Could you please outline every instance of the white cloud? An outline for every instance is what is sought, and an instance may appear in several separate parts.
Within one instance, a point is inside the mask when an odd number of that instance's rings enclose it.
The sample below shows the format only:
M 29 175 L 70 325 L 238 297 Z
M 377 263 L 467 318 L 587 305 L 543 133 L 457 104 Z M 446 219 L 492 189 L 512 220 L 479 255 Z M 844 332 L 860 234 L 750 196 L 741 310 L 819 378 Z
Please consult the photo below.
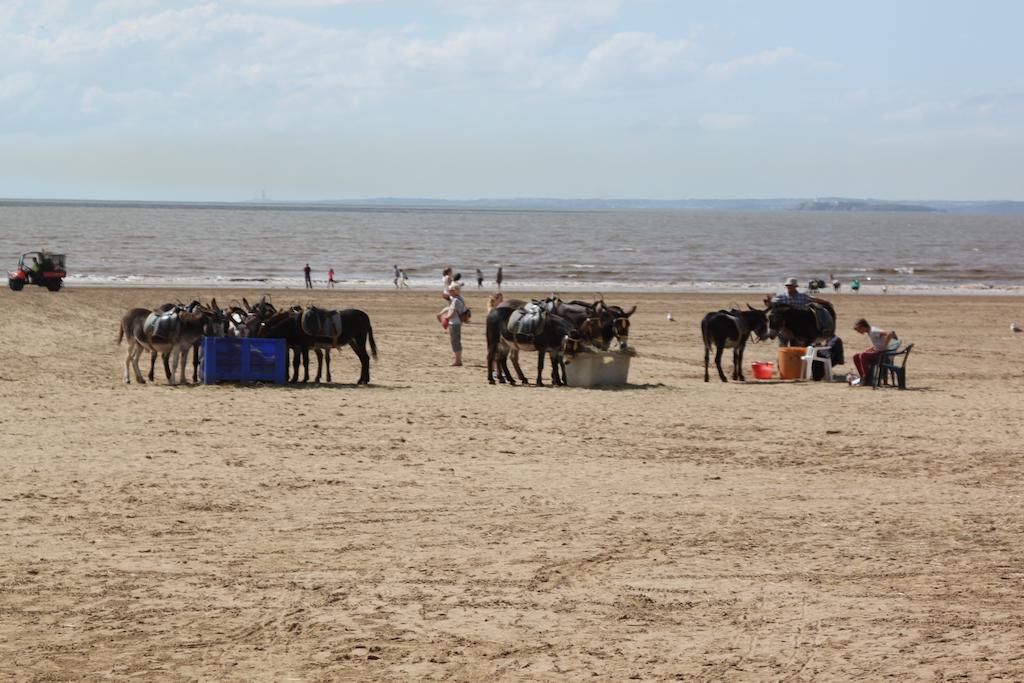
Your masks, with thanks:
M 791 47 L 779 47 L 772 50 L 765 51 L 731 60 L 727 62 L 711 64 L 708 68 L 709 73 L 716 78 L 727 78 L 741 71 L 751 69 L 761 69 L 773 67 L 781 64 L 803 58 L 800 52 Z
M 0 77 L 0 101 L 12 100 L 23 98 L 32 92 L 36 89 L 36 78 L 34 74 L 30 72 L 19 72 Z
M 710 131 L 723 131 L 749 128 L 754 123 L 754 118 L 748 115 L 730 114 L 703 114 L 697 118 L 698 125 L 703 129 Z
M 84 114 L 91 115 L 104 112 L 109 109 L 121 109 L 136 113 L 153 107 L 160 104 L 165 98 L 162 94 L 153 90 L 141 89 L 130 91 L 107 91 L 101 88 L 93 86 L 86 89 L 80 98 L 80 109 Z
M 104 0 L 96 4 L 95 9 L 97 13 L 133 13 L 157 7 L 159 4 L 159 0 Z
M 923 102 L 903 109 L 887 113 L 882 116 L 883 120 L 898 121 L 918 121 L 939 110 L 941 108 L 936 103 L 928 102 Z
M 249 6 L 257 6 L 281 8 L 313 8 L 330 7 L 359 4 L 375 4 L 383 0 L 226 0 L 230 4 Z
M 612 36 L 594 48 L 586 55 L 573 84 L 579 86 L 610 84 L 633 84 L 666 78 L 695 70 L 695 66 L 686 56 L 690 48 L 689 42 L 685 40 L 671 41 L 662 40 L 650 34 L 635 32 L 621 32 Z

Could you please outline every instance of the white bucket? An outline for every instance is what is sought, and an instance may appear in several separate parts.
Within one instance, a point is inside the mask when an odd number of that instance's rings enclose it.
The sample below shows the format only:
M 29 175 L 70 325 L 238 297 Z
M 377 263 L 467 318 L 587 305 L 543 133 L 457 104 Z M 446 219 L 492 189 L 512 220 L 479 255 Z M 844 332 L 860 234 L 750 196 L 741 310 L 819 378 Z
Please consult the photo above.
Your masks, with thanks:
M 591 352 L 581 353 L 573 357 L 566 357 L 566 379 L 569 387 L 624 386 L 627 382 L 631 354 L 612 351 L 605 352 Z

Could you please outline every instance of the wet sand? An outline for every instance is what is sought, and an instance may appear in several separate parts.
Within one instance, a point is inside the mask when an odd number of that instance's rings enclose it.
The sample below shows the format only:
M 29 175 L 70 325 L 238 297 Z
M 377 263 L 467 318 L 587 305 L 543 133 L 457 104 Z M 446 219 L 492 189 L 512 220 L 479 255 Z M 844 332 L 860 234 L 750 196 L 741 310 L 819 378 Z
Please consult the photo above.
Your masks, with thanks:
M 355 387 L 359 365 L 349 349 L 334 355 L 334 385 L 280 387 L 123 385 L 124 349 L 115 343 L 119 316 L 128 308 L 215 294 L 221 303 L 239 294 L 221 290 L 71 289 L 55 294 L 32 288 L 0 295 L 0 443 L 5 471 L 0 486 L 0 673 L 15 680 L 604 680 L 1021 679 L 1024 675 L 1024 465 L 1024 334 L 1011 334 L 1009 322 L 1024 323 L 1024 303 L 1017 297 L 837 296 L 834 300 L 849 357 L 867 341 L 848 329 L 861 315 L 917 344 L 908 364 L 909 391 L 852 388 L 842 384 L 773 382 L 705 383 L 698 322 L 705 311 L 758 299 L 733 295 L 606 295 L 610 303 L 638 304 L 631 340 L 638 350 L 625 390 L 490 387 L 484 379 L 484 294 L 466 294 L 476 320 L 463 333 L 466 367 L 451 369 L 447 338 L 433 317 L 442 304 L 436 293 L 275 291 L 274 302 L 362 308 L 370 314 L 381 357 L 371 368 L 372 386 Z M 775 359 L 774 345 L 748 346 L 747 363 Z

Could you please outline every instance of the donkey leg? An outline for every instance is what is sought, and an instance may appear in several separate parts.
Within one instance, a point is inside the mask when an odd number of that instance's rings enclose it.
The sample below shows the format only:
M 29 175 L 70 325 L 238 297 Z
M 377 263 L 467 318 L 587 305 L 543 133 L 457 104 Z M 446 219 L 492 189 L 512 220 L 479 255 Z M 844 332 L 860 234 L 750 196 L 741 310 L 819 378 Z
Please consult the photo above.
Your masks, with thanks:
M 170 359 L 168 353 L 161 353 L 162 360 L 167 380 L 170 385 L 174 385 L 175 383 L 172 371 L 170 365 Z
M 357 384 L 369 384 L 370 380 L 370 375 L 369 371 L 370 363 L 370 358 L 365 347 L 365 339 L 362 344 L 356 340 L 352 340 L 348 343 L 358 357 L 360 364 L 360 376 Z
M 309 347 L 305 347 L 301 349 L 301 354 L 303 365 L 303 370 L 304 372 L 302 382 L 307 384 L 309 380 Z
M 200 345 L 197 341 L 192 348 L 193 350 L 193 372 L 192 383 L 198 383 L 199 381 L 200 351 Z
M 543 386 L 543 378 L 542 376 L 544 364 L 544 358 L 545 354 L 544 351 L 538 351 L 538 366 L 537 375 L 536 386 Z
M 716 352 L 715 362 L 721 381 L 726 382 L 728 381 L 723 371 L 721 364 L 721 359 L 724 347 L 717 347 Z
M 709 383 L 709 373 L 710 349 L 709 345 L 705 342 L 705 351 L 704 355 L 705 369 L 705 376 L 704 381 Z
M 736 351 L 736 364 L 738 377 L 737 378 L 740 382 L 745 382 L 745 378 L 743 374 L 743 362 L 744 346 L 740 346 Z
M 292 347 L 292 375 L 289 383 L 297 383 L 300 360 L 300 351 L 299 347 Z
M 323 353 L 322 349 L 314 346 L 313 349 L 317 359 L 317 371 L 314 382 L 318 384 L 321 382 L 322 371 L 323 367 Z
M 529 384 L 528 380 L 519 363 L 519 350 L 515 349 L 511 354 L 512 363 L 521 383 L 525 385 Z

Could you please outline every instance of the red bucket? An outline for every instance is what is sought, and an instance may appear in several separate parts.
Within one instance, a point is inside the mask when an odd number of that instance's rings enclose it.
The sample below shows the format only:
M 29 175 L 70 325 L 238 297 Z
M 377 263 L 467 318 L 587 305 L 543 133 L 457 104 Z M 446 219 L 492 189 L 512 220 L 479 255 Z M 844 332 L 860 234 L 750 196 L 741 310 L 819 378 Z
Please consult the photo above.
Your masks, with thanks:
M 767 380 L 773 378 L 774 370 L 774 363 L 770 362 L 752 362 L 752 372 L 755 379 Z

